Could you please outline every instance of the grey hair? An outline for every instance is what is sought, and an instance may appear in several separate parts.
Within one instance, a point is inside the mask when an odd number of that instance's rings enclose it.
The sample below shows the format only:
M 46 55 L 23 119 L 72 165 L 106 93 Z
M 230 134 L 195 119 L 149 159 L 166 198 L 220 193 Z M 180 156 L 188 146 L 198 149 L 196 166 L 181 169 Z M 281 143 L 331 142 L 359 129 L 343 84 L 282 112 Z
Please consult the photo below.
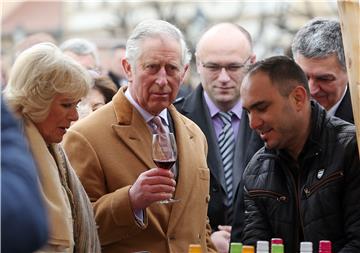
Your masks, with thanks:
M 191 59 L 191 55 L 184 39 L 182 32 L 178 28 L 171 24 L 165 21 L 161 20 L 146 20 L 139 23 L 135 28 L 129 37 L 126 44 L 126 52 L 125 57 L 133 67 L 135 67 L 135 63 L 141 54 L 141 47 L 140 43 L 145 39 L 151 37 L 157 37 L 163 35 L 168 36 L 180 42 L 182 58 L 181 59 L 181 64 L 184 65 L 189 63 Z
M 34 122 L 40 122 L 46 118 L 49 112 L 51 104 L 56 94 L 64 94 L 68 95 L 70 99 L 79 100 L 88 93 L 92 80 L 87 70 L 82 66 L 70 57 L 62 53 L 62 51 L 52 43 L 39 43 L 27 49 L 20 54 L 16 60 L 11 70 L 8 83 L 5 88 L 4 93 L 5 99 L 13 111 L 23 117 L 27 116 Z
M 92 42 L 88 40 L 80 38 L 75 38 L 64 41 L 59 47 L 64 52 L 69 51 L 75 54 L 80 56 L 87 55 L 91 54 L 94 58 L 95 59 L 96 67 L 100 65 L 98 50 L 97 46 Z
M 336 54 L 340 64 L 345 71 L 346 69 L 346 64 L 343 45 L 341 29 L 339 21 L 320 18 L 315 18 L 311 20 L 297 32 L 293 40 L 292 47 L 292 52 L 294 56 L 298 53 L 308 58 L 321 58 L 329 56 L 335 53 Z

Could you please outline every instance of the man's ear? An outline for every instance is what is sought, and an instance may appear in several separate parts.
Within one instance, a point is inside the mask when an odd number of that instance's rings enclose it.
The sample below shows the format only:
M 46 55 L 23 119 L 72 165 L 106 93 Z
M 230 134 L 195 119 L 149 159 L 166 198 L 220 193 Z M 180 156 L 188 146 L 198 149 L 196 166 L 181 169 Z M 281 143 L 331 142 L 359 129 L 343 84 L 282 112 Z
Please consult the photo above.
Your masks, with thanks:
M 200 65 L 202 64 L 200 59 L 196 53 L 195 56 L 195 61 L 196 65 L 197 73 L 200 74 Z
M 186 64 L 184 67 L 183 74 L 182 72 L 181 79 L 181 85 L 183 83 L 188 71 L 190 71 L 189 68 L 189 64 Z
M 250 64 L 252 64 L 256 63 L 256 55 L 254 54 L 253 53 L 250 57 L 250 61 L 249 59 Z
M 303 86 L 297 85 L 293 90 L 290 95 L 295 106 L 298 112 L 299 111 L 303 109 L 305 104 L 306 104 L 308 98 L 306 90 Z
M 121 62 L 124 70 L 126 74 L 128 81 L 131 82 L 132 80 L 133 72 L 132 74 L 133 70 L 131 66 L 131 65 L 126 58 L 123 58 Z

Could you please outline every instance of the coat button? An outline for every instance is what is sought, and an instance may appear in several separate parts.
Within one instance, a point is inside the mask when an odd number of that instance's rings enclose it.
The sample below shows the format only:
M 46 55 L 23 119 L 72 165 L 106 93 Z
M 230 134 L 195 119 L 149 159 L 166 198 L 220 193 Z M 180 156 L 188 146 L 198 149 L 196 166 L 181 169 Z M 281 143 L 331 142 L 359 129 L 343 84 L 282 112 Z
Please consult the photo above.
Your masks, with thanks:
M 206 199 L 206 203 L 209 203 L 210 201 L 210 195 L 207 195 L 205 201 Z

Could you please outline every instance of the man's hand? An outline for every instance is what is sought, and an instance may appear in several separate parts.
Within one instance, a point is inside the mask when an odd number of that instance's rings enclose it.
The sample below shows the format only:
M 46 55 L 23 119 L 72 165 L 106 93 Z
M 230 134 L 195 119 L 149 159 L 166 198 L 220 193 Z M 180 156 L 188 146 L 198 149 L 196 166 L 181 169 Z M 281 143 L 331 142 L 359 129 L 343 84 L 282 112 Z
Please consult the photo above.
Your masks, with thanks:
M 219 253 L 228 253 L 229 249 L 231 233 L 231 226 L 223 226 L 219 225 L 218 227 L 219 231 L 217 231 L 211 234 L 211 237 L 212 241 L 217 249 Z
M 154 168 L 142 173 L 141 173 L 135 182 L 131 187 L 129 191 L 130 200 L 133 210 L 137 210 L 144 209 L 154 202 L 168 199 L 172 197 L 175 190 L 176 181 L 172 178 L 174 177 L 173 173 L 169 170 L 162 169 L 158 168 Z

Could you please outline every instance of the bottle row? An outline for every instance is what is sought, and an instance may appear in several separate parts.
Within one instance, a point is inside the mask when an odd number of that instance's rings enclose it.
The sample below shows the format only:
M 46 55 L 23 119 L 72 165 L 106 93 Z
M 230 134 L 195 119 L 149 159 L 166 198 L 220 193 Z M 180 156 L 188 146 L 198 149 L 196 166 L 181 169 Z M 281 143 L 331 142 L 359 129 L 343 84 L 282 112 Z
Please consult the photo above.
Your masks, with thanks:
M 230 248 L 230 253 L 284 253 L 284 246 L 282 238 L 272 238 L 270 243 L 267 241 L 258 241 L 256 245 L 256 252 L 254 246 L 248 245 L 244 245 L 241 243 L 231 243 Z M 323 240 L 319 242 L 319 249 L 318 253 L 332 253 L 331 241 Z M 299 253 L 313 253 L 313 246 L 312 242 L 301 242 L 299 248 Z M 195 244 L 191 244 L 189 247 L 188 253 L 202 253 L 200 245 Z

